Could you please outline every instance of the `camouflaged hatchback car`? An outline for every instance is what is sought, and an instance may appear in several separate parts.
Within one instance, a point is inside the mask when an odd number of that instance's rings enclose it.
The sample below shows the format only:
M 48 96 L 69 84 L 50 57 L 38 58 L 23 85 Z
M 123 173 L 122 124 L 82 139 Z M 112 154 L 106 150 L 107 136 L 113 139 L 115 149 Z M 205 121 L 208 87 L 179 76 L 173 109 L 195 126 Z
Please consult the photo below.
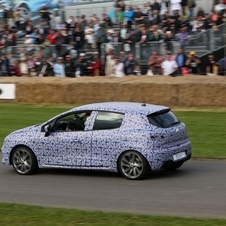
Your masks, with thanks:
M 40 168 L 62 168 L 79 169 L 100 170 L 116 172 L 120 172 L 123 176 L 129 179 L 140 179 L 145 177 L 150 170 L 170 169 L 171 170 L 179 168 L 186 161 L 191 157 L 191 146 L 185 125 L 181 122 L 178 119 L 168 107 L 156 105 L 126 102 L 106 102 L 86 105 L 78 107 L 63 113 L 41 124 L 18 130 L 10 134 L 5 138 L 2 150 L 2 158 L 3 164 L 12 165 L 17 173 L 24 175 L 35 173 Z

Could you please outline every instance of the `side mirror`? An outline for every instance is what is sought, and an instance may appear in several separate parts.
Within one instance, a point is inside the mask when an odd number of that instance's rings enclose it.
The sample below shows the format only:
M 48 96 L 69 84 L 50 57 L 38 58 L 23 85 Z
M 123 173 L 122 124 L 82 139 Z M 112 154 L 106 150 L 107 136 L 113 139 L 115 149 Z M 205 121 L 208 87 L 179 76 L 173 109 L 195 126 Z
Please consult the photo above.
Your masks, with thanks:
M 45 133 L 45 137 L 49 136 L 50 135 L 51 127 L 50 125 L 46 125 L 44 128 Z

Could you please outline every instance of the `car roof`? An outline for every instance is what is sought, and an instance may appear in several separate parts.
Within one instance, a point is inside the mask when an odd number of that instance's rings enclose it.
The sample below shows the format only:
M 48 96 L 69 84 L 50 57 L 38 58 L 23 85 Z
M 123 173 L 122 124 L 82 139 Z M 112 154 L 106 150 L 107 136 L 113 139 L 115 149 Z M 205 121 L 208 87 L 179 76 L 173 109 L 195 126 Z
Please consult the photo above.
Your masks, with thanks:
M 144 103 L 130 102 L 103 102 L 101 103 L 97 103 L 84 105 L 73 109 L 71 111 L 89 110 L 98 111 L 106 111 L 124 113 L 143 114 L 148 115 L 165 109 L 169 109 L 169 108 L 164 106 L 158 105 L 148 104 Z

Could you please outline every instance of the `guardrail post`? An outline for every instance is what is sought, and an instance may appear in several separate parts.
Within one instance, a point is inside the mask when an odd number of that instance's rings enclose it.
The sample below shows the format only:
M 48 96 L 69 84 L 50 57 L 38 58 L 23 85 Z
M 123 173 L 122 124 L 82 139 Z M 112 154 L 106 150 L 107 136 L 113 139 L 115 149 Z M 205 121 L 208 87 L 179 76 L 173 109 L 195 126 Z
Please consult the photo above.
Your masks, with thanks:
M 137 43 L 135 45 L 135 56 L 136 60 L 140 63 L 140 59 L 141 61 L 140 56 L 140 45 L 141 44 Z
M 210 45 L 210 50 L 211 52 L 215 50 L 215 42 L 214 35 L 215 37 L 214 32 L 212 28 L 210 31 L 209 29 L 210 35 L 210 39 L 209 40 L 210 42 L 209 47 Z

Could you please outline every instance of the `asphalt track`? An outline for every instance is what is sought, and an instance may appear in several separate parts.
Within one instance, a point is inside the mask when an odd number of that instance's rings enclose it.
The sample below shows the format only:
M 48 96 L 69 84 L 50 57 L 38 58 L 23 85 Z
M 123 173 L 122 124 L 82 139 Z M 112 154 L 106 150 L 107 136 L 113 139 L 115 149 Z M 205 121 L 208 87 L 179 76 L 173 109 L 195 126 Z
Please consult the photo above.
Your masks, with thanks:
M 116 173 L 112 173 L 71 170 L 53 170 L 46 169 L 39 170 L 38 174 L 30 176 L 20 176 L 9 166 L 0 165 L 0 202 L 5 202 L 59 207 L 74 208 L 88 210 L 97 210 L 109 212 L 124 212 L 157 215 L 169 215 L 174 216 L 197 217 L 226 218 L 226 161 L 214 161 L 210 160 L 198 161 L 191 160 L 182 166 L 179 170 L 172 172 L 163 171 L 159 172 L 152 172 L 146 180 L 138 181 L 134 181 L 126 180 Z

